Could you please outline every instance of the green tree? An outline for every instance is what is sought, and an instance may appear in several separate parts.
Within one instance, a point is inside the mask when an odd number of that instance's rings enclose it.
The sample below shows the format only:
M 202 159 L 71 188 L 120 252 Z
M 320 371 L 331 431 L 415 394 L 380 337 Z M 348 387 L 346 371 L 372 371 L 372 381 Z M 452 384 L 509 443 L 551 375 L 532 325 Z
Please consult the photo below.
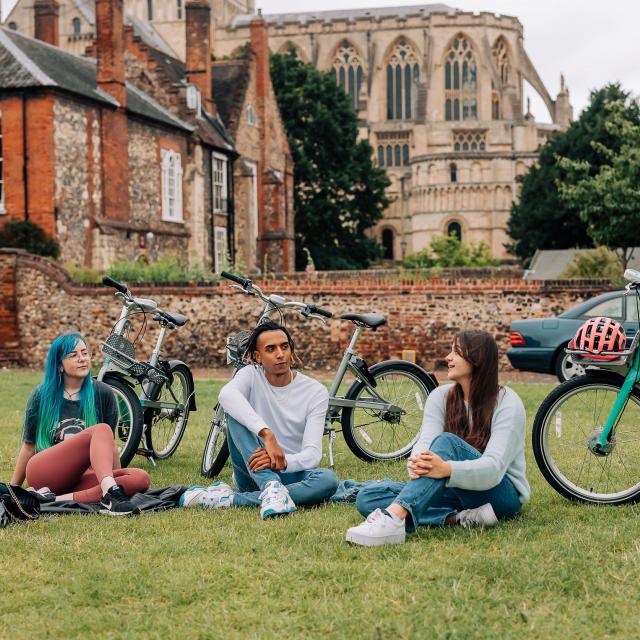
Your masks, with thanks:
M 568 181 L 558 183 L 561 198 L 578 211 L 581 218 L 587 226 L 587 232 L 595 243 L 603 245 L 616 252 L 624 270 L 628 263 L 638 242 L 635 232 L 640 226 L 640 124 L 637 118 L 630 118 L 629 107 L 623 99 L 607 103 L 606 109 L 609 116 L 604 126 L 614 141 L 622 140 L 622 145 L 609 146 L 596 140 L 591 143 L 595 151 L 607 160 L 606 164 L 595 166 L 587 160 L 576 160 L 566 157 L 558 157 L 558 164 L 567 173 Z
M 309 260 L 303 249 L 307 248 L 317 269 L 344 269 L 365 268 L 382 254 L 379 244 L 365 234 L 381 217 L 389 202 L 384 192 L 390 183 L 385 171 L 373 165 L 371 147 L 368 141 L 357 141 L 357 118 L 348 95 L 336 84 L 334 74 L 321 72 L 297 59 L 293 51 L 286 54 L 273 54 L 271 58 L 271 76 L 279 108 L 285 125 L 294 163 L 294 192 L 296 247 L 296 268 L 303 269 Z
M 531 168 L 522 180 L 522 187 L 518 204 L 513 204 L 507 230 L 513 242 L 506 247 L 527 264 L 537 249 L 558 249 L 593 246 L 592 238 L 587 232 L 587 226 L 576 207 L 560 196 L 558 184 L 568 182 L 567 169 L 556 162 L 557 156 L 588 162 L 591 175 L 595 175 L 601 165 L 610 163 L 610 158 L 601 148 L 592 146 L 592 140 L 618 152 L 623 142 L 616 133 L 607 129 L 606 124 L 609 117 L 606 107 L 607 103 L 620 100 L 625 101 L 625 110 L 629 120 L 640 122 L 640 114 L 637 104 L 628 101 L 629 95 L 617 84 L 611 84 L 592 92 L 589 105 L 566 131 L 554 134 L 541 150 L 538 163 Z
M 28 221 L 9 221 L 0 230 L 0 247 L 23 249 L 32 253 L 48 257 L 57 258 L 60 253 L 60 248 L 57 240 L 48 236 L 40 227 L 33 223 Z

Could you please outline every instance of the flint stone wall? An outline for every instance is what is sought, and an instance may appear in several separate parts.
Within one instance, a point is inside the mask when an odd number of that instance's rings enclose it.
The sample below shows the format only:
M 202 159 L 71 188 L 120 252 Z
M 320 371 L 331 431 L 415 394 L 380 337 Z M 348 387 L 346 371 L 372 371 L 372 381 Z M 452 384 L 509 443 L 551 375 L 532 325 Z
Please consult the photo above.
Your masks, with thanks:
M 459 270 L 449 277 L 401 279 L 392 271 L 328 272 L 313 274 L 289 274 L 255 281 L 266 292 L 318 304 L 338 314 L 348 312 L 379 312 L 387 317 L 387 325 L 375 331 L 364 331 L 357 350 L 370 362 L 400 357 L 404 349 L 415 349 L 417 362 L 429 370 L 442 363 L 454 333 L 463 328 L 480 328 L 491 332 L 499 342 L 502 368 L 509 368 L 505 354 L 508 347 L 508 331 L 511 320 L 542 315 L 554 315 L 608 288 L 604 281 L 524 281 L 512 271 L 488 270 L 472 273 Z M 48 260 L 22 252 L 0 251 L 0 277 L 6 272 L 9 284 L 15 276 L 15 308 L 19 337 L 20 364 L 40 368 L 53 337 L 65 331 L 78 330 L 87 336 L 97 364 L 100 360 L 100 341 L 109 336 L 121 310 L 110 289 L 100 286 L 75 284 L 63 269 Z M 209 284 L 187 283 L 131 286 L 136 295 L 155 299 L 163 309 L 181 313 L 189 318 L 187 325 L 169 333 L 164 352 L 195 367 L 219 367 L 225 364 L 225 337 L 242 329 L 251 329 L 261 310 L 258 300 L 229 287 L 226 282 Z M 333 319 L 324 324 L 289 313 L 287 320 L 304 366 L 315 369 L 336 367 L 354 327 L 350 322 Z M 148 315 L 146 330 L 137 353 L 148 357 L 157 334 L 156 325 Z M 134 321 L 134 336 L 142 327 L 142 315 Z M 5 313 L 11 313 L 10 294 L 5 300 Z M 7 352 L 5 363 L 12 358 Z

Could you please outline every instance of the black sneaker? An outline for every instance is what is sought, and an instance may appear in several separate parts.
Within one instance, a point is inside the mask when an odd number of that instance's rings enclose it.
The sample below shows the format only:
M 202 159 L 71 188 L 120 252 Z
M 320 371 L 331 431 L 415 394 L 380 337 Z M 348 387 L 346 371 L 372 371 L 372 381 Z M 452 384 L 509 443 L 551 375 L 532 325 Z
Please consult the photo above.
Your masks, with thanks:
M 108 490 L 100 502 L 100 513 L 113 516 L 118 516 L 129 515 L 140 511 L 128 498 L 125 494 L 121 486 L 116 484 Z
M 47 487 L 43 487 L 40 489 L 36 490 L 32 487 L 28 487 L 27 490 L 34 495 L 40 504 L 45 504 L 50 503 L 55 501 L 56 497 L 54 493 Z

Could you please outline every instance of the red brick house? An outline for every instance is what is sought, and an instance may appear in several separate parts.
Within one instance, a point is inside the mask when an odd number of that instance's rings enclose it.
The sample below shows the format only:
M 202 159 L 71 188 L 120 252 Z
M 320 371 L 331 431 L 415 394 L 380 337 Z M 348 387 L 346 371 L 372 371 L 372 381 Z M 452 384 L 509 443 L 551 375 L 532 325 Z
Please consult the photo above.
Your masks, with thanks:
M 231 165 L 236 156 L 232 139 L 215 113 L 198 68 L 183 70 L 177 81 L 154 85 L 153 54 L 146 54 L 146 66 L 132 53 L 144 49 L 131 28 L 124 29 L 121 0 L 95 0 L 97 36 L 94 47 L 95 59 L 82 58 L 58 49 L 56 0 L 37 0 L 36 33 L 48 43 L 0 27 L 0 130 L 2 146 L 0 165 L 0 224 L 12 219 L 29 219 L 60 240 L 63 260 L 102 269 L 115 258 L 134 259 L 143 254 L 153 258 L 166 251 L 189 257 L 192 261 L 219 269 L 230 248 L 230 212 L 218 217 L 212 178 L 212 158 L 224 157 L 228 189 L 231 184 Z M 199 65 L 206 70 L 209 58 L 204 58 Z M 55 10 L 40 10 L 47 3 Z

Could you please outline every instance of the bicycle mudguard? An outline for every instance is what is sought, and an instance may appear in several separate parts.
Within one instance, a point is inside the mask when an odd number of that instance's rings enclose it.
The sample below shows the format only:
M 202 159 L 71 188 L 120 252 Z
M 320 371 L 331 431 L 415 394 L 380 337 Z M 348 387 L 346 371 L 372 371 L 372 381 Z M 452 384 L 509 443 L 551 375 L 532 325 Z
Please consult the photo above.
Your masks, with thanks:
M 193 389 L 195 390 L 195 387 L 193 377 L 191 370 L 187 364 L 182 361 L 176 359 L 172 359 L 166 361 L 170 371 L 178 365 L 183 365 L 187 370 L 190 382 Z M 189 411 L 197 411 L 196 403 L 195 398 L 195 393 L 190 395 L 189 406 Z
M 108 372 L 101 381 L 108 385 L 108 379 L 118 379 L 124 383 L 133 390 L 135 390 L 135 385 L 131 381 L 131 380 L 124 375 L 114 372 Z M 94 380 L 97 380 L 97 376 L 93 376 Z

